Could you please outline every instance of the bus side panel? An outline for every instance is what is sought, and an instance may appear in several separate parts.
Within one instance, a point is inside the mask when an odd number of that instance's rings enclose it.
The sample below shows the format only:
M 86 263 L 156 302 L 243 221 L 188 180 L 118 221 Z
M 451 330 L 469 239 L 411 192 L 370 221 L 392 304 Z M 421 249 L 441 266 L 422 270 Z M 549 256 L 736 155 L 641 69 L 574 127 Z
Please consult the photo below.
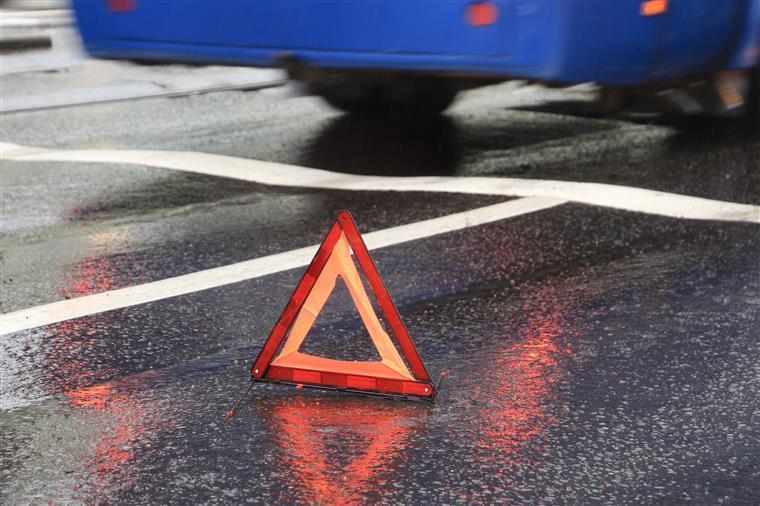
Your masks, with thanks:
M 728 66 L 728 68 L 741 69 L 745 69 L 760 65 L 760 0 L 748 0 L 747 12 L 740 29 L 740 35 Z
M 640 16 L 641 0 L 600 1 L 584 0 L 549 2 L 523 0 L 518 2 L 518 13 L 522 4 L 526 11 L 530 6 L 550 12 L 554 19 L 549 23 L 546 19 L 529 23 L 520 23 L 518 29 L 521 33 L 511 65 L 538 65 L 534 71 L 546 80 L 571 83 L 594 81 L 607 84 L 635 84 L 646 80 L 659 44 L 659 40 L 665 25 L 661 16 L 645 17 Z M 552 43 L 538 59 L 531 40 L 537 36 L 552 37 Z M 523 32 L 534 33 L 523 36 Z
M 502 14 L 494 24 L 474 28 L 468 24 L 465 10 L 468 4 L 467 0 L 309 0 L 294 1 L 290 0 L 133 0 L 134 9 L 122 12 L 108 12 L 109 0 L 79 1 L 75 5 L 82 13 L 80 25 L 84 33 L 96 29 L 94 23 L 101 24 L 100 40 L 104 34 L 110 40 L 153 42 L 157 43 L 269 48 L 281 51 L 303 50 L 322 51 L 386 52 L 392 54 L 470 54 L 482 56 L 504 54 L 508 51 L 501 27 L 508 23 L 508 0 L 496 1 Z

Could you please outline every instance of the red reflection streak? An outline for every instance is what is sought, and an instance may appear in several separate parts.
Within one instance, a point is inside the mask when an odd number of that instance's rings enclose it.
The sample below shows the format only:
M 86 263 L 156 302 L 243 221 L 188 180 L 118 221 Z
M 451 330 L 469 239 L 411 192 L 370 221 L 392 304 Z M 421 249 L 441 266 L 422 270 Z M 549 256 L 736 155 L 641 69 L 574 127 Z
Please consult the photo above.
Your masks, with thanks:
M 276 442 L 280 449 L 281 465 L 286 471 L 284 478 L 289 485 L 300 491 L 303 499 L 309 502 L 324 504 L 353 504 L 366 501 L 367 497 L 381 493 L 382 478 L 387 475 L 398 465 L 401 454 L 418 426 L 412 420 L 416 413 L 404 406 L 382 406 L 366 400 L 343 399 L 345 402 L 321 402 L 315 398 L 296 401 L 259 409 L 273 430 Z
M 100 411 L 106 407 L 106 403 L 111 393 L 111 386 L 107 384 L 103 384 L 68 392 L 66 394 L 69 400 L 72 405 L 81 408 L 87 408 L 96 411 Z
M 61 291 L 59 295 L 71 298 L 86 295 L 108 291 L 115 287 L 115 279 L 123 265 L 128 265 L 122 260 L 121 264 L 113 255 L 117 252 L 125 250 L 129 239 L 129 232 L 123 229 L 112 229 L 102 232 L 92 234 L 86 239 L 90 250 L 97 253 L 78 262 L 70 269 L 64 269 L 64 274 L 68 279 L 69 288 Z M 124 274 L 134 275 L 140 269 L 133 263 L 129 264 L 130 271 Z
M 114 285 L 112 274 L 113 269 L 107 257 L 90 259 L 82 262 L 77 265 L 76 273 L 71 275 L 69 288 L 60 292 L 59 295 L 66 297 L 71 298 L 103 292 L 110 290 Z
M 554 423 L 553 418 L 547 416 L 543 408 L 543 402 L 549 395 L 552 379 L 549 375 L 553 373 L 557 363 L 555 356 L 559 349 L 553 339 L 561 333 L 561 326 L 555 322 L 537 322 L 536 328 L 529 331 L 520 342 L 511 347 L 495 360 L 488 375 L 495 380 L 494 388 L 487 393 L 498 406 L 483 411 L 485 438 L 480 441 L 481 446 L 491 449 L 495 446 L 502 450 L 516 450 L 520 445 L 536 436 L 549 425 Z
M 89 356 L 88 350 L 98 342 L 98 331 L 89 327 L 87 321 L 77 320 L 72 320 L 59 323 L 50 329 L 51 336 L 45 345 L 44 361 L 47 378 L 46 382 L 49 394 L 57 394 L 85 384 L 99 382 L 110 375 L 111 371 L 100 368 L 93 370 L 88 361 L 94 358 Z
M 488 397 L 490 405 L 480 410 L 479 416 L 482 428 L 478 445 L 483 451 L 484 458 L 494 462 L 508 454 L 510 463 L 519 462 L 523 457 L 521 450 L 528 444 L 536 445 L 536 438 L 557 420 L 547 412 L 547 404 L 553 400 L 556 379 L 563 371 L 558 358 L 571 352 L 562 348 L 558 342 L 560 337 L 573 330 L 568 320 L 570 312 L 593 296 L 593 292 L 590 288 L 584 293 L 567 293 L 566 286 L 558 286 L 551 278 L 523 304 L 523 309 L 528 322 L 523 325 L 517 342 L 507 348 L 496 351 L 494 359 L 483 375 L 492 383 L 479 394 Z
M 109 474 L 118 474 L 135 458 L 129 448 L 136 443 L 144 432 L 140 427 L 140 423 L 145 416 L 144 410 L 130 402 L 127 396 L 114 393 L 110 384 L 104 384 L 65 393 L 73 406 L 99 412 L 105 411 L 103 419 L 108 415 L 116 415 L 117 423 L 106 431 L 101 432 L 92 457 L 85 465 L 87 469 L 96 474 L 99 479 L 107 478 Z
M 77 490 L 88 503 L 96 503 L 116 491 L 131 488 L 135 483 L 134 471 L 138 468 L 138 456 L 144 457 L 149 453 L 145 449 L 145 444 L 154 432 L 170 428 L 171 423 L 148 405 L 141 405 L 130 392 L 139 384 L 130 384 L 129 389 L 121 393 L 109 383 L 70 391 L 65 394 L 72 406 L 99 415 L 95 423 L 101 428 L 92 455 L 84 465 L 89 472 L 84 480 L 77 485 Z M 142 376 L 141 379 L 156 375 L 151 373 Z
M 53 394 L 72 389 L 84 384 L 91 384 L 103 381 L 111 376 L 112 371 L 103 367 L 102 362 L 95 368 L 88 362 L 99 359 L 86 351 L 99 342 L 97 329 L 91 328 L 88 319 L 64 321 L 53 326 L 51 330 L 52 336 L 46 345 L 45 368 L 50 379 L 47 383 L 49 387 L 49 393 Z M 84 260 L 77 264 L 76 274 L 69 275 L 69 288 L 60 291 L 59 295 L 72 298 L 113 289 L 113 280 L 111 275 L 113 268 L 107 257 Z M 109 238 L 98 236 L 90 239 L 96 243 Z
M 46 368 L 53 379 L 51 393 L 63 389 L 73 407 L 98 413 L 110 428 L 100 433 L 92 457 L 84 466 L 100 480 L 111 474 L 118 474 L 135 458 L 130 448 L 145 432 L 139 427 L 145 416 L 144 410 L 130 401 L 127 395 L 114 392 L 111 384 L 100 384 L 83 388 L 75 388 L 79 385 L 101 381 L 113 373 L 110 369 L 103 369 L 101 362 L 94 371 L 89 362 L 99 358 L 85 352 L 97 342 L 97 330 L 89 328 L 88 321 L 63 321 L 54 326 L 46 358 Z M 77 264 L 76 272 L 69 277 L 69 288 L 61 291 L 60 295 L 71 298 L 109 290 L 114 286 L 111 275 L 112 270 L 108 257 L 88 259 Z M 114 480 L 104 480 L 103 485 Z
M 105 501 L 115 492 L 133 486 L 139 459 L 149 454 L 145 444 L 154 433 L 171 427 L 171 422 L 151 404 L 142 404 L 136 399 L 135 392 L 142 390 L 140 381 L 156 373 L 147 373 L 131 379 L 128 385 L 120 383 L 119 389 L 114 387 L 115 383 L 102 383 L 116 375 L 104 347 L 102 352 L 96 347 L 104 341 L 99 331 L 88 318 L 60 322 L 49 328 L 49 336 L 44 345 L 44 383 L 51 394 L 64 393 L 73 407 L 95 416 L 86 420 L 100 432 L 86 436 L 96 438 L 92 456 L 83 464 L 88 473 L 76 486 L 76 491 L 85 503 L 99 503 Z M 60 292 L 61 296 L 73 298 L 114 289 L 114 274 L 118 267 L 109 256 L 86 259 L 76 264 L 74 271 L 65 271 L 69 287 Z M 123 231 L 92 235 L 89 239 L 91 247 L 113 249 L 124 241 Z

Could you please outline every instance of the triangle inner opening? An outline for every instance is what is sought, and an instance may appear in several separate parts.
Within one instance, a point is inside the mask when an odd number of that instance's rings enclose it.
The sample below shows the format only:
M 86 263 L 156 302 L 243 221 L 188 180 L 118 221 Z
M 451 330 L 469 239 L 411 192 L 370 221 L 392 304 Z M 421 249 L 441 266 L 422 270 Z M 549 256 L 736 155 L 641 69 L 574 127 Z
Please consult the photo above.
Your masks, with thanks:
M 338 276 L 334 289 L 299 349 L 301 353 L 337 360 L 348 361 L 380 361 L 381 357 L 373 343 L 351 298 L 342 276 Z

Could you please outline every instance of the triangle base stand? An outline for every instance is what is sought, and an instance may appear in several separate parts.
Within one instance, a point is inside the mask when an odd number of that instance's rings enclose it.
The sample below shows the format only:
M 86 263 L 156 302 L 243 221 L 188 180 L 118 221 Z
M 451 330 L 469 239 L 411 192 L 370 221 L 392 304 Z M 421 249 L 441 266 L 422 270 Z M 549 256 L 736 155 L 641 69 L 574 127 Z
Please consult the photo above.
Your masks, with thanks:
M 429 397 L 423 397 L 415 395 L 408 395 L 376 391 L 362 390 L 349 388 L 333 387 L 321 384 L 298 383 L 287 381 L 267 379 L 255 381 L 262 383 L 270 383 L 275 385 L 288 386 L 292 386 L 298 388 L 305 388 L 324 391 L 337 392 L 352 394 L 370 397 L 382 398 L 392 400 L 422 402 L 427 403 L 433 401 L 437 395 L 438 391 L 434 391 L 433 395 Z
M 426 397 L 370 391 L 336 387 L 332 387 L 320 384 L 297 383 L 290 381 L 251 378 L 251 382 L 249 386 L 230 409 L 225 413 L 225 421 L 229 422 L 234 418 L 240 405 L 250 392 L 257 382 L 262 383 L 270 383 L 278 385 L 293 386 L 298 389 L 303 388 L 307 388 L 325 391 L 345 392 L 351 394 L 388 399 L 392 400 L 422 402 L 427 403 L 434 401 L 441 390 L 444 378 L 448 377 L 448 371 L 441 371 L 438 382 L 434 388 L 432 396 Z
M 324 389 L 393 397 L 405 397 L 432 398 L 435 388 L 429 383 L 414 381 L 396 380 L 364 376 L 324 372 L 272 366 L 263 380 L 284 384 Z

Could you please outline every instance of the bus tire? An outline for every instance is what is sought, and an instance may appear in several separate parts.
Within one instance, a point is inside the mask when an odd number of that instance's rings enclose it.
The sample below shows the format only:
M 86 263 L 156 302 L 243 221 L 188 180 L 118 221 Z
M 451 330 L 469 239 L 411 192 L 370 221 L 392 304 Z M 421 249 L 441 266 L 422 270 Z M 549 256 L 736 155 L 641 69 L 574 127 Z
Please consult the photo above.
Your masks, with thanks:
M 751 70 L 750 81 L 750 86 L 745 119 L 748 127 L 753 130 L 760 130 L 760 64 Z

